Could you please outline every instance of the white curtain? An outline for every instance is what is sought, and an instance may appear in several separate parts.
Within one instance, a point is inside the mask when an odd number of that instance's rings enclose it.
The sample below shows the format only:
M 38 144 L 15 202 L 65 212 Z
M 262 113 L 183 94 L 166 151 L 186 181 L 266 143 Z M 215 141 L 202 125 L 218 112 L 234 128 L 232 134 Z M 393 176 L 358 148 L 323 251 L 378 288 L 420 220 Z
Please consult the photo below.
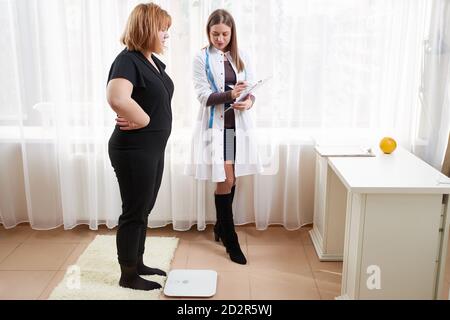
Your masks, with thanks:
M 414 152 L 427 162 L 439 170 L 441 170 L 448 141 L 450 132 L 450 1 L 446 0 L 434 0 L 428 36 L 424 43 L 423 71 L 421 90 L 421 94 L 420 115 L 418 120 L 417 133 L 417 138 L 414 144 Z
M 410 148 L 415 138 L 419 114 L 419 92 L 424 41 L 428 29 L 432 1 L 421 0 L 165 0 L 157 1 L 173 18 L 168 51 L 162 57 L 175 84 L 173 132 L 167 147 L 165 172 L 157 201 L 149 220 L 149 226 L 156 227 L 172 223 L 175 230 L 185 230 L 194 225 L 200 230 L 215 221 L 214 184 L 196 181 L 182 174 L 193 121 L 199 107 L 194 95 L 191 79 L 192 58 L 195 52 L 206 45 L 205 25 L 208 16 L 215 8 L 225 8 L 235 16 L 239 44 L 253 59 L 258 78 L 272 77 L 268 87 L 257 93 L 256 122 L 259 129 L 260 147 L 266 170 L 265 174 L 238 178 L 234 209 L 236 224 L 255 223 L 259 230 L 271 224 L 280 224 L 291 230 L 312 222 L 314 190 L 314 144 L 375 144 L 383 134 L 394 136 L 403 146 Z M 119 38 L 131 9 L 140 1 L 112 0 L 0 0 L 1 49 L 0 98 L 0 222 L 7 228 L 28 220 L 34 229 L 48 229 L 63 225 L 66 229 L 85 223 L 95 230 L 102 223 L 114 228 L 121 210 L 118 186 L 107 153 L 107 142 L 114 126 L 114 114 L 105 101 L 106 78 L 111 63 L 121 49 Z

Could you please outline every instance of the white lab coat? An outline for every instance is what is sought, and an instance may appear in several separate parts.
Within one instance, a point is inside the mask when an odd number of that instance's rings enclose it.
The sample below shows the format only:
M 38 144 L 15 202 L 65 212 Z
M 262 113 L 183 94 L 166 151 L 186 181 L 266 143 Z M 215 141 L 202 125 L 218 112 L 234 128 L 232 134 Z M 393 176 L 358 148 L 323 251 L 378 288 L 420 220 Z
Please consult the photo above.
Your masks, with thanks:
M 206 62 L 206 50 L 209 50 L 209 64 L 216 85 L 219 92 L 224 92 L 225 84 L 225 76 L 223 58 L 224 53 L 212 46 L 202 50 L 195 56 L 193 66 L 193 80 L 196 95 L 200 103 L 192 139 L 189 161 L 185 169 L 185 173 L 194 177 L 199 180 L 210 180 L 214 182 L 223 182 L 226 178 L 223 155 L 224 143 L 224 104 L 216 105 L 214 109 L 213 126 L 209 128 L 211 108 L 206 106 L 207 98 L 214 92 L 208 80 L 205 66 Z M 226 112 L 235 112 L 236 142 L 235 177 L 260 173 L 264 170 L 258 153 L 254 125 L 252 117 L 253 108 L 244 111 L 230 110 Z M 254 83 L 253 73 L 251 64 L 245 53 L 240 50 L 239 54 L 245 65 L 245 70 L 238 73 L 236 66 L 229 52 L 225 53 L 237 76 L 237 81 L 246 81 L 250 83 Z

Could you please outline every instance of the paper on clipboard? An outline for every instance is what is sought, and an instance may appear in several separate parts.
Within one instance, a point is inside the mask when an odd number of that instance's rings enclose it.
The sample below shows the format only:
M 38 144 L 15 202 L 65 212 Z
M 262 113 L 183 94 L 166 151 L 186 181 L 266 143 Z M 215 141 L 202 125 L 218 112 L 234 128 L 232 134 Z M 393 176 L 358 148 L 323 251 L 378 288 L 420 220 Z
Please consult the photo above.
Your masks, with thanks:
M 254 92 L 268 81 L 271 78 L 266 78 L 258 81 L 252 85 L 248 86 L 241 94 L 236 100 L 236 102 L 239 102 L 243 100 L 250 94 Z

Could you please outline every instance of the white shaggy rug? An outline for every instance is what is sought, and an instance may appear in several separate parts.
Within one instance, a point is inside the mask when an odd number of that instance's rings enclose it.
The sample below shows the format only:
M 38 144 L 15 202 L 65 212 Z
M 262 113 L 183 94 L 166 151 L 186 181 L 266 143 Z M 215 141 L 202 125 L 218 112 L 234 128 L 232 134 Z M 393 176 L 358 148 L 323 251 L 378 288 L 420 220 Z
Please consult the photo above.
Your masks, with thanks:
M 118 283 L 120 276 L 120 268 L 117 261 L 116 240 L 116 236 L 102 235 L 98 235 L 79 258 L 75 265 L 69 267 L 62 281 L 58 284 L 50 295 L 49 300 L 131 300 L 154 300 L 158 299 L 163 289 L 147 291 L 136 290 L 120 287 Z M 173 256 L 178 244 L 178 238 L 170 237 L 147 237 L 144 256 L 144 263 L 149 266 L 163 270 L 168 273 Z M 154 275 L 152 276 L 143 276 L 144 279 L 155 281 L 159 283 L 164 287 L 166 277 Z

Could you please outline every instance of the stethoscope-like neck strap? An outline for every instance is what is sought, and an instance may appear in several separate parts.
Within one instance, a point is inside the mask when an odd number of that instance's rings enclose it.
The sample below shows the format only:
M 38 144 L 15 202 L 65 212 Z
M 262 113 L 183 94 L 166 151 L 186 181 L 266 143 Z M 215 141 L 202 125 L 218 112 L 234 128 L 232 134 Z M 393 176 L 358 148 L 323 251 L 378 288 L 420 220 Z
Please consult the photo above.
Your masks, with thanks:
M 205 64 L 207 76 L 208 80 L 212 86 L 214 91 L 217 92 L 219 91 L 215 83 L 213 75 L 211 70 L 210 63 L 210 59 L 209 48 L 208 46 L 205 50 L 206 54 L 206 60 Z
M 214 92 L 218 92 L 217 86 L 216 86 L 213 75 L 212 74 L 210 65 L 209 60 L 210 55 L 209 54 L 209 50 L 210 46 L 205 49 L 206 56 L 205 65 L 208 81 L 211 85 Z M 213 123 L 215 107 L 213 104 L 210 108 L 209 126 L 207 127 L 211 128 L 213 127 Z

